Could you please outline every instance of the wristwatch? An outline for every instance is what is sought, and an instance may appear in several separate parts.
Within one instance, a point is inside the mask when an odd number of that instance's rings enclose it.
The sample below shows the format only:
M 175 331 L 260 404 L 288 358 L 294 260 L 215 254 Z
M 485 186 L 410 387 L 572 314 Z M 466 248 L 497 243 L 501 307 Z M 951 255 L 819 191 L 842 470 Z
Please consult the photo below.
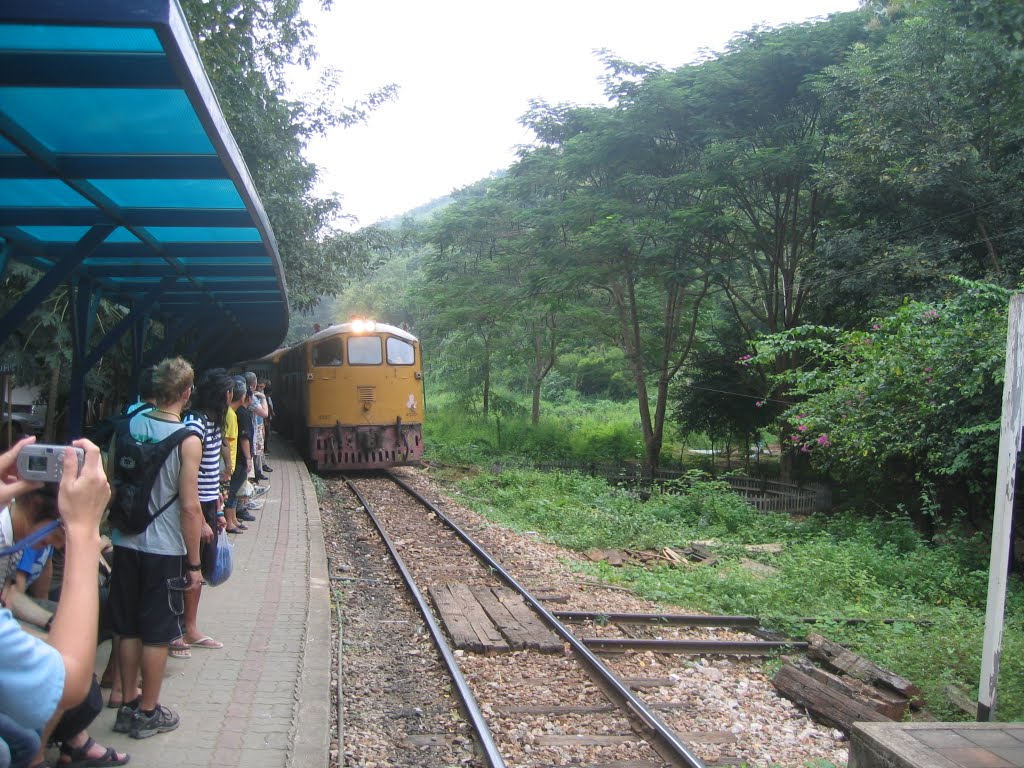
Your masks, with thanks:
M 196 572 L 201 570 L 201 564 L 187 564 L 187 570 L 191 571 Z

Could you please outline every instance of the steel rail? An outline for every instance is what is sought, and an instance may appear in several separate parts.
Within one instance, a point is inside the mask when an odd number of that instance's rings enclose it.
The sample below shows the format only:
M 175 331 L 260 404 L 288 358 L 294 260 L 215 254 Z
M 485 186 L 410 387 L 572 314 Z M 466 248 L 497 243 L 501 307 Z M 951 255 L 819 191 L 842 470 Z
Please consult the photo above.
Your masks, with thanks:
M 429 629 L 435 645 L 442 656 L 455 683 L 456 689 L 477 736 L 487 764 L 491 768 L 505 768 L 505 763 L 494 740 L 489 727 L 476 699 L 462 673 L 455 657 L 442 632 L 430 608 L 393 543 L 362 494 L 351 480 L 343 476 L 344 481 L 356 496 L 379 532 L 392 558 L 403 577 Z
M 783 649 L 797 650 L 808 648 L 808 642 L 762 641 L 692 640 L 651 639 L 633 638 L 581 638 L 583 644 L 594 651 L 617 652 L 631 650 L 640 650 L 664 653 L 711 655 L 738 655 L 759 656 L 768 655 Z
M 670 727 L 666 724 L 640 699 L 588 648 L 470 536 L 433 504 L 400 478 L 386 471 L 386 475 L 407 493 L 431 511 L 475 552 L 477 556 L 507 585 L 519 594 L 574 651 L 607 693 L 643 724 L 645 732 L 653 739 L 651 745 L 660 756 L 672 765 L 687 768 L 705 768 L 705 764 L 678 737 Z
M 553 615 L 563 622 L 576 623 L 589 621 L 596 624 L 630 624 L 664 626 L 726 628 L 739 628 L 756 629 L 762 624 L 760 618 L 749 616 L 721 616 L 669 614 L 627 613 L 611 613 L 580 611 L 554 611 Z

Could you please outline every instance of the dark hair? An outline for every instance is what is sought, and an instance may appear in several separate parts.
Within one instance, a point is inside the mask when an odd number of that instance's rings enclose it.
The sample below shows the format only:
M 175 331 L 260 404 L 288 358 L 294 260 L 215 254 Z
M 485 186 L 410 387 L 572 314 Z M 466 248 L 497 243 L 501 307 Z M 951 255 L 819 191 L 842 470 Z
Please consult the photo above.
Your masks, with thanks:
M 219 425 L 223 423 L 228 407 L 225 395 L 228 390 L 233 388 L 234 382 L 223 368 L 208 369 L 200 376 L 192 396 L 192 408 L 203 414 L 214 424 Z
M 234 376 L 232 379 L 232 402 L 238 401 L 244 398 L 246 390 L 246 386 L 245 379 L 240 376 Z
M 23 504 L 31 523 L 35 524 L 47 520 L 53 520 L 59 517 L 57 502 L 57 484 L 49 483 L 40 488 L 34 489 L 21 496 L 19 500 Z

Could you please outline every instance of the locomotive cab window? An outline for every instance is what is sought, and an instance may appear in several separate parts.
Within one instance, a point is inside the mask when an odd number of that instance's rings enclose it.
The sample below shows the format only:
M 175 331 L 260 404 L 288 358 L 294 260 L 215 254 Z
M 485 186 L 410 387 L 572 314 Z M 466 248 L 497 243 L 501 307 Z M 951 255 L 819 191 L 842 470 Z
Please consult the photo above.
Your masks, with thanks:
M 330 366 L 340 366 L 343 362 L 343 358 L 342 354 L 343 348 L 342 340 L 336 337 L 327 339 L 314 346 L 313 353 L 313 365 L 321 367 Z
M 412 365 L 415 361 L 415 351 L 413 346 L 406 341 L 393 337 L 388 337 L 386 341 L 387 361 L 389 365 Z
M 354 336 L 348 338 L 348 359 L 349 365 L 378 365 L 382 363 L 381 339 L 376 336 Z

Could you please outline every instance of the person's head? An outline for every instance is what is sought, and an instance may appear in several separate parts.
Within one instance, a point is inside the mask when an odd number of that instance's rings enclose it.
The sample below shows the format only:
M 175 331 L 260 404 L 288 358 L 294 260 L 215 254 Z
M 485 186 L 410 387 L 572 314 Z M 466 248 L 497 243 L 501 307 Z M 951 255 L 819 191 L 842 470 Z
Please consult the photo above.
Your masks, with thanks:
M 244 400 L 247 389 L 244 377 L 238 376 L 232 377 L 232 393 L 230 406 L 236 409 L 241 406 Z
M 192 396 L 192 408 L 206 415 L 215 425 L 223 422 L 229 403 L 228 395 L 233 392 L 234 382 L 224 369 L 209 369 L 200 376 Z
M 250 390 L 255 390 L 257 385 L 257 377 L 255 373 L 250 371 L 246 371 L 244 375 L 247 385 Z
M 154 401 L 156 405 L 164 407 L 179 403 L 184 404 L 191 395 L 194 378 L 194 373 L 190 364 L 180 356 L 173 358 L 167 358 L 156 366 L 153 373 Z

